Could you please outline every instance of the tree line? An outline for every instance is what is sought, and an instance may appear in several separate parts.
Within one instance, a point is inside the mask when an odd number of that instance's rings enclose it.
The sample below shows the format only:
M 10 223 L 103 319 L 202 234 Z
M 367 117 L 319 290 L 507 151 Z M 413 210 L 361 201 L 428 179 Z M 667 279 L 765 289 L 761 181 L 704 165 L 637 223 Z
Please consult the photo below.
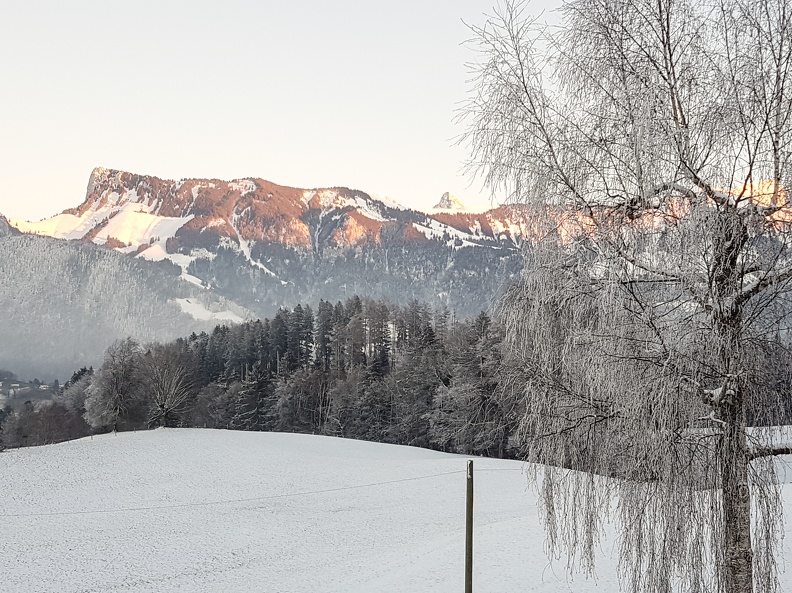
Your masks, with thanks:
M 0 437 L 6 447 L 37 445 L 113 430 L 133 430 L 159 426 L 288 431 L 319 434 L 433 448 L 442 451 L 503 457 L 517 454 L 511 438 L 518 421 L 516 401 L 498 386 L 503 330 L 485 313 L 461 321 L 444 309 L 434 309 L 415 300 L 406 306 L 355 296 L 343 302 L 320 301 L 315 311 L 308 305 L 280 309 L 274 317 L 231 326 L 223 325 L 170 342 L 142 344 L 128 337 L 109 346 L 99 369 L 83 368 L 75 372 L 52 401 L 37 405 L 28 402 L 16 411 L 6 407 L 0 419 Z

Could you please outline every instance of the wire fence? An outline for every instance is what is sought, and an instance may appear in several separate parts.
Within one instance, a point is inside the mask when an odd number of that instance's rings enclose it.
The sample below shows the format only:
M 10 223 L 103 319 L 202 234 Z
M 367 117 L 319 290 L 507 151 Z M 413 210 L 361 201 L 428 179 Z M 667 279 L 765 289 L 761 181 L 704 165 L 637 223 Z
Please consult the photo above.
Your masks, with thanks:
M 107 509 L 21 513 L 12 513 L 0 514 L 0 518 L 40 517 L 120 513 L 165 510 L 196 507 L 205 507 L 239 503 L 254 502 L 277 499 L 315 495 L 375 487 L 428 479 L 457 474 L 465 474 L 466 470 L 455 470 L 433 474 L 417 476 L 391 480 L 316 490 L 277 494 L 245 498 L 226 499 L 215 501 L 131 507 Z M 477 468 L 475 473 L 491 471 L 523 471 L 522 468 Z

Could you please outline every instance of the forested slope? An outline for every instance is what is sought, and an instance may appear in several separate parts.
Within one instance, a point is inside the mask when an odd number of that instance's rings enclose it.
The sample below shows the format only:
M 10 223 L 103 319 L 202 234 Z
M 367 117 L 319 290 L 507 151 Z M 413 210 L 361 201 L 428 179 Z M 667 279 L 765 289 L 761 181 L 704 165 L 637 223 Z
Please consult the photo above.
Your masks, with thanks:
M 141 341 L 173 339 L 194 329 L 198 331 L 212 327 L 214 323 L 199 321 L 183 313 L 175 298 L 201 299 L 200 291 L 178 280 L 179 270 L 169 262 L 147 262 L 88 244 L 28 235 L 9 234 L 0 240 L 0 367 L 12 369 L 21 377 L 34 376 L 44 379 L 70 376 L 74 369 L 87 364 L 98 364 L 106 347 L 120 336 L 131 336 Z M 216 297 L 217 305 L 229 306 Z

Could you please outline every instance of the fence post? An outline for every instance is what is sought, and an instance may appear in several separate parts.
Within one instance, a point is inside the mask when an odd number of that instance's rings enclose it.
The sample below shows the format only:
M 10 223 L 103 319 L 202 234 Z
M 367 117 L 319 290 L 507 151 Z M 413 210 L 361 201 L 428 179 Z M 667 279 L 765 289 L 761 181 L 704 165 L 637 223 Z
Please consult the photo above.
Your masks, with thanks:
M 467 467 L 467 483 L 466 506 L 466 543 L 465 566 L 465 593 L 472 593 L 473 559 L 473 461 L 469 459 Z

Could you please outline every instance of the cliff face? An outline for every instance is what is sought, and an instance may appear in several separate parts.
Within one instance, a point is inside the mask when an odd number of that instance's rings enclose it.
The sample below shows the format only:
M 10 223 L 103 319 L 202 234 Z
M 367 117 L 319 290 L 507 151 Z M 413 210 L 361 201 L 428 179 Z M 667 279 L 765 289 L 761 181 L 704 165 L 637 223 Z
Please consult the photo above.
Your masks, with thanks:
M 112 217 L 129 205 L 136 205 L 134 212 L 147 214 L 161 218 L 180 220 L 187 229 L 207 232 L 218 237 L 236 238 L 235 223 L 242 219 L 244 229 L 240 233 L 244 240 L 261 239 L 269 235 L 282 236 L 286 243 L 308 246 L 305 225 L 296 225 L 286 234 L 283 220 L 299 221 L 307 208 L 301 201 L 301 190 L 279 186 L 260 179 L 246 179 L 231 181 L 192 179 L 175 181 L 98 167 L 91 174 L 84 203 L 63 213 L 82 219 L 93 218 L 90 229 L 102 223 L 96 212 Z M 144 233 L 137 238 L 139 244 L 151 238 Z
M 10 226 L 6 217 L 0 214 L 0 238 L 8 236 L 12 234 L 12 229 Z
M 440 201 L 432 209 L 454 210 L 465 211 L 465 207 L 463 203 L 454 195 L 449 192 L 445 192 L 441 197 Z

